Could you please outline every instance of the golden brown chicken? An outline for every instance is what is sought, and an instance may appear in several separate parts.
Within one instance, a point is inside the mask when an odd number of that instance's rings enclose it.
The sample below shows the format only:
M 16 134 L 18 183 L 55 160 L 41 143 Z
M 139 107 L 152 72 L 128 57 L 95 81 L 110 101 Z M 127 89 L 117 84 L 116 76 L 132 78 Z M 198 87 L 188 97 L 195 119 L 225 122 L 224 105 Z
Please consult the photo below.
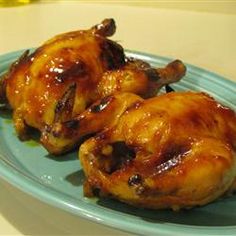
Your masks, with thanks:
M 27 133 L 28 127 L 33 127 L 43 133 L 41 139 L 43 144 L 47 147 L 49 152 L 58 154 L 70 150 L 78 140 L 71 140 L 71 144 L 64 144 L 60 137 L 64 134 L 57 132 L 57 139 L 58 143 L 47 143 L 50 136 L 54 137 L 55 132 L 51 132 L 53 126 L 70 120 L 85 110 L 90 104 L 103 97 L 116 92 L 125 91 L 136 93 L 143 97 L 149 97 L 154 96 L 163 85 L 178 81 L 185 75 L 185 67 L 182 62 L 177 60 L 167 65 L 166 68 L 156 69 L 144 62 L 130 58 L 126 58 L 122 47 L 115 42 L 106 38 L 113 35 L 115 31 L 115 23 L 113 19 L 106 19 L 102 23 L 95 26 L 88 30 L 83 30 L 71 32 L 59 35 L 48 41 L 31 54 L 27 51 L 12 65 L 9 71 L 4 77 L 0 84 L 0 103 L 8 103 L 13 110 L 13 117 L 16 130 L 21 140 L 28 139 Z
M 236 175 L 236 115 L 234 111 L 217 103 L 214 99 L 205 93 L 189 92 L 172 92 L 167 94 L 145 100 L 135 95 L 127 93 L 111 96 L 95 104 L 85 113 L 81 123 L 86 124 L 86 120 L 90 121 L 91 117 L 101 123 L 100 118 L 104 118 L 102 127 L 102 131 L 82 144 L 79 151 L 79 157 L 87 179 L 84 185 L 85 196 L 91 196 L 95 193 L 101 196 L 111 197 L 138 207 L 161 209 L 159 208 L 171 208 L 175 210 L 206 204 L 216 199 L 232 189 Z M 84 126 L 81 125 L 81 132 L 84 133 Z M 87 124 L 85 129 L 91 128 Z M 124 105 L 121 100 L 127 101 Z M 106 117 L 112 115 L 110 120 Z

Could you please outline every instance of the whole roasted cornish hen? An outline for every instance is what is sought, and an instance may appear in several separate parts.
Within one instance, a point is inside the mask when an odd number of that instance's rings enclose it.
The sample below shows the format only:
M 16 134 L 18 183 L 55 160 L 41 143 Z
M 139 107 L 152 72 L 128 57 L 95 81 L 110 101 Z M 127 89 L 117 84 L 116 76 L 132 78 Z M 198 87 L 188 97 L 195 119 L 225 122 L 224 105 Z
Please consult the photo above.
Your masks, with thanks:
M 103 117 L 103 130 L 82 144 L 79 151 L 79 157 L 87 179 L 84 186 L 85 195 L 90 196 L 94 194 L 104 197 L 111 197 L 138 207 L 151 208 L 171 208 L 175 210 L 206 204 L 216 199 L 234 188 L 236 172 L 236 115 L 234 111 L 217 103 L 214 99 L 205 93 L 189 92 L 173 92 L 145 100 L 133 94 L 119 94 L 106 98 L 106 107 L 103 100 L 99 103 L 103 110 L 98 110 L 99 102 L 93 105 L 84 115 L 80 123 L 85 124 L 92 118 L 99 120 Z M 81 126 L 81 133 L 90 126 Z M 111 113 L 115 116 L 111 116 L 111 120 L 106 119 Z M 124 104 L 120 101 L 128 101 Z
M 13 109 L 13 117 L 16 130 L 21 140 L 28 139 L 28 128 L 32 127 L 38 130 L 42 133 L 41 138 L 43 144 L 47 147 L 48 151 L 55 154 L 59 154 L 70 150 L 79 140 L 72 140 L 71 145 L 63 144 L 63 140 L 60 140 L 59 136 L 64 134 L 57 134 L 57 143 L 47 145 L 47 140 L 49 135 L 53 136 L 56 132 L 51 132 L 52 127 L 57 124 L 68 121 L 82 112 L 93 102 L 103 97 L 114 93 L 123 91 L 135 93 L 145 98 L 154 96 L 163 85 L 175 82 L 182 78 L 185 73 L 185 67 L 181 61 L 177 60 L 169 64 L 164 68 L 157 69 L 153 68 L 148 64 L 142 61 L 126 57 L 123 48 L 117 43 L 108 39 L 107 37 L 113 35 L 115 31 L 115 23 L 113 19 L 106 19 L 102 23 L 95 26 L 88 30 L 81 30 L 58 35 L 45 43 L 31 54 L 27 51 L 14 63 L 1 81 L 0 86 L 0 103 L 7 104 Z

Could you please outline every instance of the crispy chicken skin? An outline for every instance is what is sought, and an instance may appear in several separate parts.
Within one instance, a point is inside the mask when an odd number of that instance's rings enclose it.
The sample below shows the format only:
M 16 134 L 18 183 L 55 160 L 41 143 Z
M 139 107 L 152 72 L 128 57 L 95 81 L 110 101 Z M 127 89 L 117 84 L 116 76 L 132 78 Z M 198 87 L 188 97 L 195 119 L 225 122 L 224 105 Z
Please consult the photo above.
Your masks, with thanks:
M 104 120 L 105 128 L 99 133 L 82 144 L 79 151 L 79 157 L 87 179 L 84 185 L 85 196 L 92 196 L 96 193 L 100 196 L 111 197 L 138 207 L 159 209 L 168 208 L 175 210 L 182 208 L 188 208 L 209 203 L 231 190 L 234 183 L 236 172 L 236 115 L 234 111 L 221 105 L 208 95 L 204 93 L 190 92 L 171 92 L 164 95 L 144 100 L 136 96 L 133 104 L 127 106 L 111 124 Z M 117 101 L 117 110 L 120 104 L 118 96 L 129 99 L 132 94 L 127 94 L 111 96 L 110 100 Z M 110 115 L 110 103 L 103 110 L 96 112 L 98 117 Z
M 13 110 L 13 117 L 17 133 L 22 140 L 26 138 L 27 125 L 40 130 L 57 120 L 65 120 L 85 109 L 86 105 L 94 101 L 99 98 L 96 92 L 96 87 L 104 72 L 110 69 L 117 69 L 124 65 L 125 61 L 123 50 L 121 46 L 106 38 L 115 32 L 115 24 L 113 20 L 106 20 L 101 24 L 93 27 L 89 30 L 80 30 L 59 35 L 49 40 L 31 54 L 27 51 L 12 65 L 8 73 L 5 77 L 4 84 L 6 96 L 5 96 Z
M 172 62 L 165 67 L 157 69 L 152 67 L 143 61 L 132 59 L 125 56 L 123 48 L 117 43 L 107 38 L 115 33 L 116 26 L 113 19 L 105 19 L 102 23 L 94 26 L 88 30 L 82 30 L 61 34 L 49 40 L 31 54 L 27 51 L 15 62 L 4 76 L 0 84 L 0 103 L 9 105 L 13 110 L 13 117 L 16 131 L 21 140 L 28 139 L 28 128 L 32 127 L 40 131 L 42 144 L 46 146 L 49 152 L 59 154 L 68 151 L 78 140 L 71 140 L 72 144 L 68 145 L 67 143 L 63 145 L 63 140 L 59 138 L 64 134 L 57 132 L 56 139 L 61 147 L 57 147 L 57 143 L 47 143 L 55 133 L 53 127 L 61 123 L 68 121 L 82 113 L 89 105 L 105 96 L 118 92 L 130 92 L 135 93 L 145 98 L 154 96 L 163 85 L 178 81 L 184 76 L 186 69 L 182 62 L 178 60 Z M 57 149 L 56 153 L 53 149 Z
M 83 137 L 87 137 L 89 134 L 93 135 L 110 126 L 116 123 L 119 118 L 127 108 L 134 103 L 138 101 L 142 100 L 142 98 L 136 95 L 131 93 L 127 95 L 127 93 L 117 93 L 116 96 L 109 96 L 105 97 L 91 105 L 89 108 L 79 115 L 70 120 L 61 123 L 57 122 L 53 126 L 49 131 L 45 130 L 42 136 L 41 140 L 45 148 L 55 155 L 59 154 L 63 151 L 71 150 Z

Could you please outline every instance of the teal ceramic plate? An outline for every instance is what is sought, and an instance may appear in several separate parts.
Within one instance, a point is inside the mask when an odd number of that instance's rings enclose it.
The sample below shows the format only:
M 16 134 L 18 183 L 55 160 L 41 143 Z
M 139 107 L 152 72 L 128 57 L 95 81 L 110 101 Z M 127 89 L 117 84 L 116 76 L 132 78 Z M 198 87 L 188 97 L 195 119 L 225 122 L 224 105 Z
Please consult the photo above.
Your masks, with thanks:
M 139 209 L 111 200 L 88 199 L 83 196 L 82 185 L 84 176 L 76 152 L 70 154 L 56 159 L 48 154 L 36 141 L 23 142 L 19 141 L 15 133 L 10 113 L 6 112 L 0 111 L 0 170 L 1 176 L 15 186 L 47 203 L 65 210 L 84 218 L 106 225 L 137 234 L 150 235 L 170 235 L 175 236 L 182 235 L 236 235 L 236 196 L 225 198 L 217 201 L 206 206 L 176 213 L 168 210 L 145 210 Z M 187 64 L 188 72 L 184 79 L 173 87 L 176 91 L 185 90 L 195 90 L 207 92 L 224 104 L 236 110 L 236 83 L 227 80 L 215 74 Z M 127 55 L 145 60 L 155 66 L 160 66 L 170 61 L 170 59 L 136 52 L 127 51 Z M 9 66 L 23 51 L 19 51 L 0 56 L 0 73 L 3 74 Z

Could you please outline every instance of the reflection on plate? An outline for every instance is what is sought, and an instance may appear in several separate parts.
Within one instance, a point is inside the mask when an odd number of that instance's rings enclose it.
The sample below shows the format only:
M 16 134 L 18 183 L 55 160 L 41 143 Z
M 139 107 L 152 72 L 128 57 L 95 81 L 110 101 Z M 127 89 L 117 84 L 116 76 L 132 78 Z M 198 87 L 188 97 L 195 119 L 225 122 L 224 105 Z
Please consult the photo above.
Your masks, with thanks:
M 10 112 L 0 111 L 0 168 L 1 176 L 12 184 L 42 200 L 47 203 L 65 210 L 82 217 L 129 232 L 146 235 L 216 235 L 236 235 L 236 195 L 234 196 L 222 199 L 203 207 L 195 208 L 188 211 L 174 212 L 167 210 L 148 210 L 138 209 L 113 200 L 106 200 L 90 199 L 83 197 L 83 192 L 82 185 L 84 176 L 76 152 L 58 158 L 48 155 L 46 151 L 35 141 L 22 142 L 18 140 L 14 130 Z M 188 73 L 182 81 L 171 86 L 177 91 L 186 90 L 195 90 L 207 92 L 224 104 L 236 110 L 236 95 L 235 91 L 236 83 L 227 80 L 213 73 L 197 68 L 193 66 L 187 65 Z M 160 57 L 136 52 L 127 51 L 128 56 L 139 58 L 147 61 L 154 66 L 160 66 L 169 62 L 170 59 Z M 0 57 L 0 74 L 4 73 L 12 62 L 23 52 L 19 51 L 7 54 Z

